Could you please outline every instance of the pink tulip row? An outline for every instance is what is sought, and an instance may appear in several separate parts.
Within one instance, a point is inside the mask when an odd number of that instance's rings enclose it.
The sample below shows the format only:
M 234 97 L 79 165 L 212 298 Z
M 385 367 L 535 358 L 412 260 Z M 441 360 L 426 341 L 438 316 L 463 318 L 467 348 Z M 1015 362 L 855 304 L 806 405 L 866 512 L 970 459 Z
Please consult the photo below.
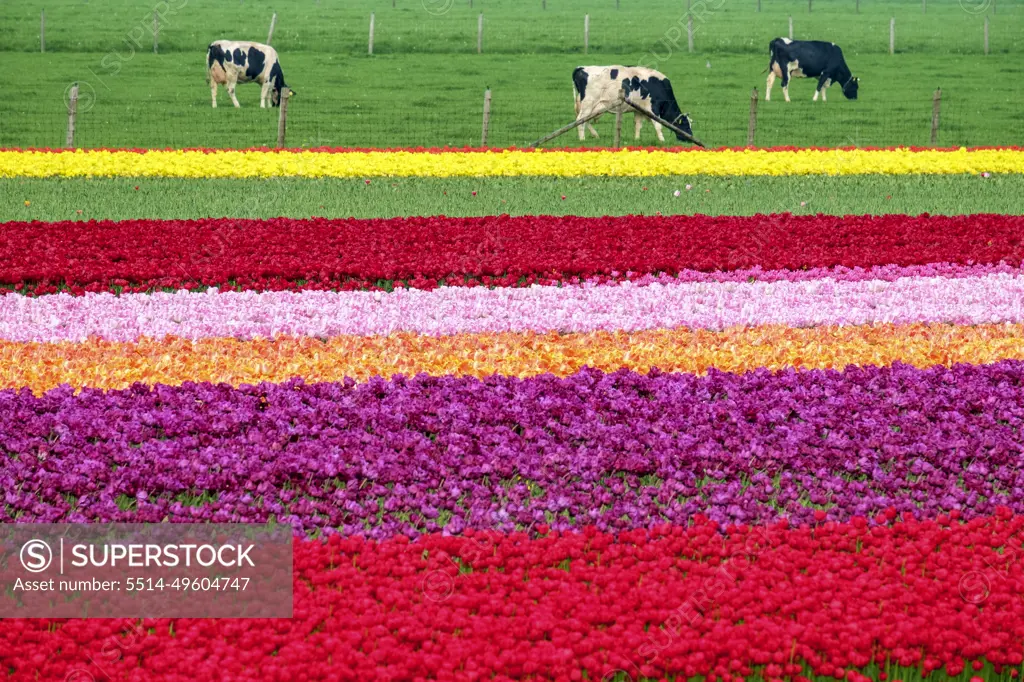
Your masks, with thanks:
M 750 282 L 679 282 L 641 286 L 628 282 L 559 287 L 497 288 L 444 287 L 430 291 L 403 289 L 390 292 L 221 292 L 189 293 L 56 295 L 41 297 L 8 296 L 0 298 L 0 338 L 16 341 L 74 341 L 94 337 L 118 341 L 171 336 L 196 339 L 212 337 L 269 338 L 279 335 L 311 336 L 382 335 L 405 331 L 437 336 L 461 333 L 544 331 L 578 332 L 682 328 L 719 329 L 774 324 L 801 326 L 934 322 L 965 324 L 1024 322 L 1024 276 L 1004 273 L 962 277 L 906 277 L 895 280 L 839 281 L 829 278 L 802 281 Z

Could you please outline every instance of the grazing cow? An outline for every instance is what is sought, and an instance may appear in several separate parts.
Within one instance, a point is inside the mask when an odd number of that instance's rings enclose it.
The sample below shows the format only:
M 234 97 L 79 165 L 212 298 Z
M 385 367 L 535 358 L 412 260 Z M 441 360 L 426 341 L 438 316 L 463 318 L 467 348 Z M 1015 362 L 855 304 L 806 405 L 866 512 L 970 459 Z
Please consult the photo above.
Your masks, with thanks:
M 770 92 L 776 77 L 782 78 L 782 88 L 786 103 L 790 101 L 788 87 L 791 77 L 818 77 L 818 84 L 812 101 L 817 101 L 819 93 L 826 102 L 826 88 L 833 83 L 840 83 L 844 95 L 849 99 L 857 99 L 859 79 L 852 76 L 843 56 L 841 48 L 833 43 L 820 41 L 794 41 L 784 37 L 773 39 L 769 47 L 770 54 L 765 101 L 770 100 Z
M 583 66 L 575 68 L 573 75 L 575 109 L 577 120 L 585 119 L 595 113 L 605 111 L 627 113 L 633 110 L 619 99 L 623 93 L 628 100 L 642 109 L 676 125 L 688 134 L 692 135 L 688 114 L 681 113 L 669 81 L 662 73 L 649 68 L 614 65 L 610 66 Z M 599 136 L 592 125 L 599 117 L 578 126 L 579 140 L 585 140 L 585 126 L 589 128 L 594 138 Z M 639 139 L 640 131 L 644 116 L 634 110 L 635 139 Z M 652 120 L 659 141 L 664 142 L 662 125 Z M 678 140 L 687 141 L 684 137 L 676 133 Z
M 221 40 L 211 43 L 208 48 L 207 63 L 207 75 L 211 90 L 213 108 L 217 108 L 217 94 L 218 84 L 224 84 L 236 109 L 240 106 L 235 94 L 236 83 L 256 82 L 262 85 L 260 107 L 280 106 L 281 92 L 286 86 L 276 51 L 270 46 L 254 42 Z M 295 95 L 294 91 L 290 91 L 290 96 Z

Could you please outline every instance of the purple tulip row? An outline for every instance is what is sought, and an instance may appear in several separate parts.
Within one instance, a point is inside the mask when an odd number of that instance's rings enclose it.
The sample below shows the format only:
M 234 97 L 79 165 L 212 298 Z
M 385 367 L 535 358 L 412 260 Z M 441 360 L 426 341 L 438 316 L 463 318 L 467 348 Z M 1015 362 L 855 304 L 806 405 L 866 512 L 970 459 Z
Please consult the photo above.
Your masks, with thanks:
M 686 521 L 699 512 L 721 522 L 761 522 L 784 517 L 798 523 L 872 515 L 888 507 L 925 516 L 959 508 L 965 515 L 989 515 L 999 503 L 1024 513 L 1024 362 L 1006 361 L 999 364 L 922 370 L 907 366 L 821 371 L 683 374 L 584 371 L 567 378 L 426 377 L 308 385 L 299 380 L 239 388 L 207 384 L 143 387 L 111 392 L 56 390 L 38 398 L 27 391 L 0 391 L 0 489 L 5 497 L 0 522 L 141 521 L 282 522 L 300 529 L 381 537 L 441 530 L 455 534 L 468 527 L 508 530 L 545 523 L 559 530 L 589 523 L 608 530 Z

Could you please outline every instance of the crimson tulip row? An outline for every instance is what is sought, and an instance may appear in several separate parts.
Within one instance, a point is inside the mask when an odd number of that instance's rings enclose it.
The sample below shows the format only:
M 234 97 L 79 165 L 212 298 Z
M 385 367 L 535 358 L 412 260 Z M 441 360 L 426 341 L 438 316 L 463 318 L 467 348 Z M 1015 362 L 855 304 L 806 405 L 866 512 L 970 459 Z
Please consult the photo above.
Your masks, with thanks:
M 754 676 L 772 682 L 806 682 L 808 674 L 855 682 L 868 682 L 864 672 L 916 668 L 915 675 L 937 671 L 953 676 L 988 665 L 1009 681 L 1024 658 L 1024 575 L 1021 561 L 1024 518 L 999 507 L 995 515 L 962 522 L 956 513 L 925 522 L 887 512 L 887 525 L 871 526 L 862 519 L 812 528 L 721 526 L 698 517 L 693 524 L 609 535 L 592 528 L 564 534 L 541 528 L 541 537 L 469 531 L 462 537 L 425 536 L 414 543 L 403 537 L 380 542 L 338 537 L 295 544 L 295 611 L 291 620 L 148 620 L 139 622 L 0 620 L 0 666 L 9 682 L 96 679 L 177 682 L 220 680 L 502 680 L 658 679 L 706 676 L 707 682 L 737 682 Z
M 232 219 L 59 222 L 13 222 L 0 225 L 0 282 L 6 291 L 135 291 L 222 286 L 260 290 L 291 289 L 350 289 L 401 286 L 428 289 L 441 285 L 514 286 L 595 278 L 636 278 L 655 273 L 734 271 L 755 268 L 779 270 L 844 267 L 909 266 L 939 263 L 1022 263 L 1024 216 L 980 215 L 958 216 L 800 216 L 776 214 L 744 217 L 675 216 L 576 217 L 568 216 L 426 217 L 362 220 L 352 219 Z

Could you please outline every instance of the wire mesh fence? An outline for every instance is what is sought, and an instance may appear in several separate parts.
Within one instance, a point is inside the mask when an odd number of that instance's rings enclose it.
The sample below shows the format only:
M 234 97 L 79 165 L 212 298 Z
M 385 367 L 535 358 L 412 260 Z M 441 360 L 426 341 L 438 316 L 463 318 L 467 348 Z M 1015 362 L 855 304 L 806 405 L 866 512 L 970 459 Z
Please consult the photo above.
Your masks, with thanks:
M 320 96 L 289 99 L 285 145 L 290 148 L 355 147 L 481 146 L 483 123 L 483 92 L 475 102 L 456 102 L 440 99 L 411 111 L 391 106 L 386 100 L 370 106 Z M 884 102 L 861 101 L 848 107 L 826 103 L 762 101 L 759 92 L 753 146 L 930 146 L 933 104 L 932 96 Z M 182 116 L 154 118 L 146 107 L 121 110 L 114 119 L 80 108 L 75 118 L 73 147 L 181 148 L 196 147 L 240 148 L 277 146 L 279 110 L 254 106 L 209 108 L 190 106 Z M 493 89 L 485 145 L 492 147 L 523 147 L 576 118 L 570 101 L 530 101 Z M 747 146 L 750 126 L 749 95 L 732 100 L 703 103 L 698 112 L 688 111 L 695 136 L 710 147 Z M 979 132 L 974 104 L 953 92 L 943 91 L 936 142 L 939 147 L 999 144 L 998 134 Z M 17 126 L 2 126 L 0 146 L 62 147 L 66 141 L 68 118 L 66 111 L 55 110 L 44 116 L 16 117 Z M 582 142 L 574 129 L 545 146 L 609 147 L 613 145 L 615 114 L 606 114 L 593 123 L 598 138 L 588 131 Z M 650 121 L 642 118 L 639 140 L 634 137 L 634 113 L 623 114 L 621 144 L 627 146 L 661 146 L 681 144 L 669 130 L 664 130 L 665 142 L 659 142 Z

